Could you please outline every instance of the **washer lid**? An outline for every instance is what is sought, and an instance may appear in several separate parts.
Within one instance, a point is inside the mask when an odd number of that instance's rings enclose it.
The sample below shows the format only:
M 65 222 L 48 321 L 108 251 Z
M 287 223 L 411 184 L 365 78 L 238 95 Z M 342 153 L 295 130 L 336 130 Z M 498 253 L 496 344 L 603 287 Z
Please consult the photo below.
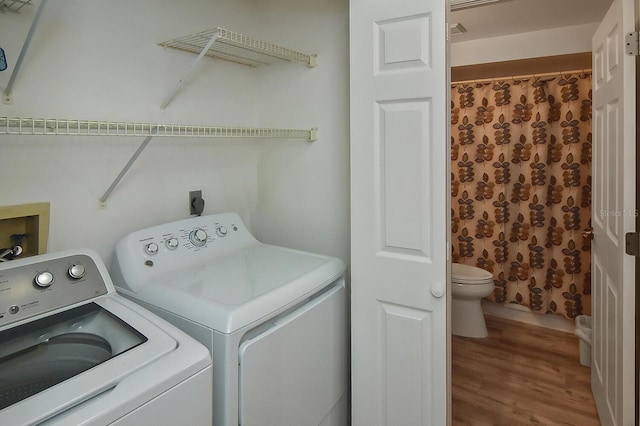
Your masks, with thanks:
M 85 424 L 92 421 L 98 424 L 110 424 L 131 410 L 131 401 L 146 401 L 149 395 L 157 395 L 184 380 L 204 367 L 186 364 L 196 352 L 186 336 L 180 342 L 168 333 L 173 330 L 153 322 L 146 311 L 115 294 L 97 297 L 87 304 L 48 314 L 0 331 L 0 401 L 2 424 L 20 425 L 38 424 L 66 411 L 64 424 Z M 95 398 L 98 402 L 84 404 L 93 397 L 108 392 L 108 399 Z M 200 356 L 209 354 L 203 346 L 197 345 L 201 350 Z
M 492 273 L 480 268 L 474 266 L 455 263 L 451 263 L 451 276 L 453 281 L 466 284 L 483 283 L 493 279 Z
M 344 273 L 345 265 L 340 259 L 269 245 L 259 244 L 254 246 L 241 249 L 224 256 L 214 257 L 209 262 L 192 269 L 184 269 L 166 274 L 162 278 L 149 281 L 136 294 L 123 289 L 117 289 L 129 296 L 224 333 L 231 333 L 289 305 L 294 305 L 333 281 Z

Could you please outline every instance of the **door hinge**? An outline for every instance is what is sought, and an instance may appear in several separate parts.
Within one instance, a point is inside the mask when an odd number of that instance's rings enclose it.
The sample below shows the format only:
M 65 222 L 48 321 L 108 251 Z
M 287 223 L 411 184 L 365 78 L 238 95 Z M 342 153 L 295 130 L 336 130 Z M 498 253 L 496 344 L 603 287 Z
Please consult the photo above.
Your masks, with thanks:
M 625 250 L 626 254 L 633 256 L 640 257 L 640 232 L 631 232 L 625 234 Z
M 640 55 L 640 32 L 631 32 L 626 34 L 625 39 L 625 53 L 628 55 L 636 56 Z

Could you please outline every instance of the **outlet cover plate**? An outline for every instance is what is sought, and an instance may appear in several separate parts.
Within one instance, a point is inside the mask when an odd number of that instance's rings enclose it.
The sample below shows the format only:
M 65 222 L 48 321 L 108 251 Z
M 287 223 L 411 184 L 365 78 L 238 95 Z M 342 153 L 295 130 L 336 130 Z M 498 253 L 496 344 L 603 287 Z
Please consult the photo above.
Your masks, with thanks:
M 194 199 L 201 199 L 202 197 L 202 190 L 195 190 L 189 192 L 189 197 L 188 202 L 190 215 L 196 215 L 200 212 L 197 212 L 195 208 L 193 203 Z

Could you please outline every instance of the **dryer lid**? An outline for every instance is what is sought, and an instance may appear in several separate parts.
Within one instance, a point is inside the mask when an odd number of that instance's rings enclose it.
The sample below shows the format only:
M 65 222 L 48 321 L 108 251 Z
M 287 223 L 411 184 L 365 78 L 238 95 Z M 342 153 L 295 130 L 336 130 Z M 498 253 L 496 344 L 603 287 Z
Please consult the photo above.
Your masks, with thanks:
M 134 300 L 141 301 L 196 322 L 214 330 L 227 334 L 260 320 L 275 312 L 304 300 L 337 279 L 344 273 L 345 265 L 340 259 L 291 249 L 259 243 L 253 246 L 241 249 L 224 256 L 212 257 L 207 264 L 168 273 L 164 277 L 147 282 L 140 291 L 134 293 L 126 289 L 117 289 Z
M 469 284 L 481 282 L 485 282 L 493 279 L 493 274 L 485 270 L 474 266 L 462 264 L 452 263 L 451 268 L 451 276 L 453 281 L 460 283 L 469 283 Z

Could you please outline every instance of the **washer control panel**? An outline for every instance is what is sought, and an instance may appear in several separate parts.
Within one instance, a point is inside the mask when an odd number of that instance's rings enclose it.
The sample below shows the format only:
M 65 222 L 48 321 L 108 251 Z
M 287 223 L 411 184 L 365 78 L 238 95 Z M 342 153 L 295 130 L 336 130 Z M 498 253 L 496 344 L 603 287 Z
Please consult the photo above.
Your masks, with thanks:
M 16 321 L 94 298 L 107 293 L 108 289 L 101 274 L 92 258 L 81 253 L 69 256 L 32 262 L 27 258 L 23 261 L 15 261 L 3 262 L 0 266 L 0 327 Z M 43 256 L 39 256 L 32 259 L 37 259 Z

